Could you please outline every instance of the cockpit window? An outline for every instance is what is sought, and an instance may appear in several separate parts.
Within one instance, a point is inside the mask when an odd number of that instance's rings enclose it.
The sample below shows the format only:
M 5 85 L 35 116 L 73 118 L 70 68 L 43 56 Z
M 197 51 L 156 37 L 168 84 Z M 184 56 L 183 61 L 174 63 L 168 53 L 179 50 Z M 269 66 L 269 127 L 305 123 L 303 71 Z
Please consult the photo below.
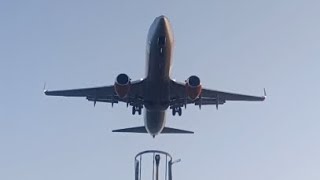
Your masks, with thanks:
M 164 36 L 160 36 L 158 39 L 158 45 L 163 46 L 165 45 L 166 41 L 166 37 Z

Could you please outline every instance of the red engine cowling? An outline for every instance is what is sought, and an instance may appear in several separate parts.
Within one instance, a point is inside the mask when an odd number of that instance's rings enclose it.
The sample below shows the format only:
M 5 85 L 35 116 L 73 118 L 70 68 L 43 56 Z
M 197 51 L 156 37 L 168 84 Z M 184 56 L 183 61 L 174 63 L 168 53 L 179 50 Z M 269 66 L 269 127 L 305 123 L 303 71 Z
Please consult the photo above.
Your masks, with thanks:
M 116 94 L 118 95 L 118 97 L 123 99 L 124 98 L 127 96 L 130 90 L 130 79 L 128 75 L 124 74 L 119 74 L 116 78 L 114 86 Z
M 192 76 L 190 76 L 186 81 L 186 93 L 188 97 L 192 100 L 194 100 L 200 96 L 202 90 L 201 81 L 200 83 L 200 78 L 194 75 Z

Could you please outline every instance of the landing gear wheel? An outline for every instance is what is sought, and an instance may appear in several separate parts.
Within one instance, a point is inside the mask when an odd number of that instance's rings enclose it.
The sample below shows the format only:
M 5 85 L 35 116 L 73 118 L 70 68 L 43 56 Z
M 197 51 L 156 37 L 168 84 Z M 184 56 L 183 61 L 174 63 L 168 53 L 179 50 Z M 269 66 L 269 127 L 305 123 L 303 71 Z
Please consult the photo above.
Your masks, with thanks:
M 182 111 L 181 107 L 174 107 L 176 108 L 172 108 L 172 115 L 175 116 L 176 114 L 177 112 L 180 117 L 182 115 Z
M 142 112 L 142 107 L 140 106 L 133 106 L 132 109 L 132 113 L 134 116 L 137 111 L 140 116 Z
M 135 115 L 136 109 L 135 111 L 135 106 L 133 106 L 132 109 L 132 115 Z
M 175 108 L 172 108 L 172 115 L 175 116 L 176 112 Z
M 182 114 L 182 110 L 180 106 L 178 109 L 178 115 L 181 116 Z

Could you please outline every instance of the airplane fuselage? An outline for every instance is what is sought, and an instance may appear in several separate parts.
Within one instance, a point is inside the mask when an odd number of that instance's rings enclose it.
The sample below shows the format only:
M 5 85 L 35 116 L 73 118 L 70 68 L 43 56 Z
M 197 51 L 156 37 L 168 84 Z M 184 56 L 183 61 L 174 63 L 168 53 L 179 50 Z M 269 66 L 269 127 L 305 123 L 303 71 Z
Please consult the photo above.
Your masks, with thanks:
M 170 23 L 165 16 L 158 16 L 154 21 L 149 30 L 147 41 L 146 60 L 146 79 L 145 77 L 146 85 L 144 91 L 145 98 L 144 99 L 145 112 L 144 120 L 145 126 L 148 132 L 153 136 L 154 136 L 160 133 L 164 127 L 165 123 L 165 113 L 169 106 L 170 100 L 170 75 L 172 58 L 173 48 L 174 41 Z

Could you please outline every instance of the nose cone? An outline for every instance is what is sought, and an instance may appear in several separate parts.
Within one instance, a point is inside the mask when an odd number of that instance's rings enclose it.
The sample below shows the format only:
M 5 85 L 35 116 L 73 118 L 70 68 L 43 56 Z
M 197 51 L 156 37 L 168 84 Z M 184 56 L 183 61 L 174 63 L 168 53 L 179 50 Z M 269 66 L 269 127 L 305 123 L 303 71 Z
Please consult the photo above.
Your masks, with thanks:
M 158 37 L 161 36 L 166 36 L 166 39 L 172 43 L 173 43 L 173 34 L 171 26 L 169 20 L 166 16 L 161 15 L 156 18 L 155 19 L 152 24 L 149 30 L 148 35 L 148 42 L 156 42 Z
M 169 23 L 168 18 L 162 15 L 158 17 L 157 16 L 156 21 L 155 19 L 157 25 L 156 25 L 158 30 L 162 31 L 166 31 L 168 29 Z

